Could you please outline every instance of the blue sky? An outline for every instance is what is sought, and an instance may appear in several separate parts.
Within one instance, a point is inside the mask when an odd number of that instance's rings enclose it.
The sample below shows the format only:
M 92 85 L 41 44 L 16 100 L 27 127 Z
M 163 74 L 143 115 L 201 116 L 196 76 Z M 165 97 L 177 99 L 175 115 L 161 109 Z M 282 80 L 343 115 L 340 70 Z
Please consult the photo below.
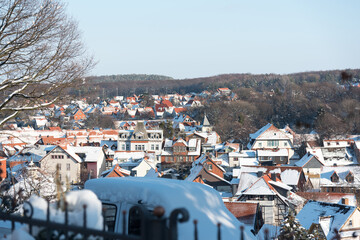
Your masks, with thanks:
M 233 0 L 100 0 L 66 0 L 69 14 L 79 23 L 79 27 L 88 50 L 98 62 L 90 75 L 135 74 L 159 74 L 181 79 L 187 78 L 211 76 L 226 73 L 288 73 L 317 70 L 360 68 L 360 1 L 356 0 L 337 1 L 329 0 L 282 0 L 253 0 L 249 1 Z

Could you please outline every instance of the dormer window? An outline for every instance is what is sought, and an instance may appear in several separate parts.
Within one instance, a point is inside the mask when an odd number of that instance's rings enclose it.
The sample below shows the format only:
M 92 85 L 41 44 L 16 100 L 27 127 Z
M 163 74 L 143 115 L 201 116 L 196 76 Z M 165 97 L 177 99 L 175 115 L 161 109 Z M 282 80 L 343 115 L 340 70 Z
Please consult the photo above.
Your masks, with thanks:
M 334 172 L 331 177 L 331 181 L 334 182 L 339 182 L 339 177 L 336 172 Z
M 352 172 L 349 172 L 346 177 L 346 181 L 349 183 L 353 183 L 354 181 L 354 177 Z

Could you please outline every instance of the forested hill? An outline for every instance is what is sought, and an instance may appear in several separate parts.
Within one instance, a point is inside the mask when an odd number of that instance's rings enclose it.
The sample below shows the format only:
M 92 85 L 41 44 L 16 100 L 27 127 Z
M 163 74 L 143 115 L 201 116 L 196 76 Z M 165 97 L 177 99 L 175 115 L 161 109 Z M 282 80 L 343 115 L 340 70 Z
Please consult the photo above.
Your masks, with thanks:
M 204 90 L 208 90 L 213 91 L 220 87 L 227 87 L 233 90 L 244 88 L 250 88 L 254 91 L 259 92 L 274 91 L 278 91 L 282 92 L 290 86 L 300 86 L 304 84 L 315 83 L 343 84 L 348 81 L 360 81 L 360 69 L 353 69 L 351 70 L 334 70 L 328 71 L 306 72 L 290 74 L 227 74 L 208 77 L 178 80 L 175 80 L 170 77 L 155 75 L 139 75 L 135 74 L 129 75 L 118 75 L 94 77 L 87 77 L 86 84 L 81 86 L 81 92 L 82 96 L 104 96 L 111 97 L 117 95 L 139 94 L 143 93 L 156 94 L 160 94 L 177 92 L 181 94 L 192 92 L 200 92 Z M 79 94 L 77 90 L 72 94 Z
M 108 82 L 118 82 L 123 81 L 121 82 L 128 81 L 149 81 L 168 80 L 173 80 L 173 78 L 168 76 L 158 75 L 150 74 L 152 75 L 142 74 L 122 74 L 118 75 L 112 75 L 96 76 L 88 77 L 86 80 L 91 83 Z

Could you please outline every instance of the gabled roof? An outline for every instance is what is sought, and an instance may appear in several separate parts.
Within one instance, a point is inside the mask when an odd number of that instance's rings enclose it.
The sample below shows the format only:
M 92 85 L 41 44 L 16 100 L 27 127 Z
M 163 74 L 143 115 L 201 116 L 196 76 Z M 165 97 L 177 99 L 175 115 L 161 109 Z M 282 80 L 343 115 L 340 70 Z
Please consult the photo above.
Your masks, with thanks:
M 207 170 L 204 166 L 204 164 L 208 161 L 212 162 L 212 164 L 223 172 L 225 172 L 225 171 L 222 167 L 218 165 L 213 161 L 212 161 L 210 157 L 209 157 L 204 154 L 195 161 L 194 161 L 191 170 L 190 168 L 190 172 L 189 176 L 185 179 L 188 181 L 195 181 L 200 175 L 201 171 L 205 171 L 207 174 L 211 175 L 219 180 L 228 183 L 230 186 L 230 184 L 228 181 L 221 177 Z
M 258 203 L 242 202 L 224 202 L 224 203 L 226 207 L 241 223 L 245 225 L 254 226 L 256 220 L 256 216 L 258 209 Z
M 263 127 L 256 132 L 252 134 L 250 134 L 250 138 L 253 139 L 257 139 L 258 137 L 272 126 L 273 125 L 269 123 Z
M 250 138 L 253 139 L 290 139 L 290 136 L 292 139 L 292 136 L 289 132 L 288 135 L 283 131 L 277 128 L 273 125 L 269 123 L 263 127 L 253 134 L 250 134 Z
M 70 155 L 71 158 L 77 162 L 80 163 L 82 162 L 81 158 L 74 152 L 70 149 L 66 149 L 58 145 L 59 146 L 56 146 L 43 157 L 40 161 L 40 162 L 47 156 L 54 152 L 55 149 L 61 149 L 61 150 L 69 155 Z
M 309 229 L 313 223 L 320 224 L 325 234 L 327 239 L 333 239 L 335 236 L 335 229 L 341 230 L 344 225 L 347 221 L 349 217 L 353 214 L 353 212 L 357 210 L 356 207 L 352 206 L 313 201 L 314 200 L 309 200 L 303 208 L 296 217 L 300 223 L 304 228 Z
M 256 182 L 243 192 L 242 194 L 247 195 L 277 195 L 277 192 L 272 185 L 271 185 L 267 182 L 270 181 L 270 178 L 265 176 L 259 178 Z
M 112 167 L 112 168 L 108 170 L 103 172 L 101 175 L 101 176 L 106 178 L 111 177 L 126 177 L 130 176 L 130 171 L 127 170 L 122 168 L 117 164 Z
M 184 140 L 181 138 L 179 138 L 173 145 L 173 146 L 177 145 L 175 146 L 181 145 L 185 145 L 187 148 L 188 144 L 185 140 Z
M 168 100 L 163 100 L 160 102 L 168 108 L 173 107 L 173 104 Z
M 204 117 L 203 121 L 202 126 L 211 126 L 207 117 L 205 113 L 204 116 Z
M 309 162 L 312 160 L 318 161 L 321 165 L 324 165 L 316 156 L 309 153 L 306 153 L 300 160 L 295 163 L 296 166 L 303 167 Z
M 89 146 L 75 147 L 70 146 L 66 149 L 69 151 L 70 151 L 74 152 L 77 156 L 79 154 L 83 154 L 85 158 L 81 159 L 85 162 L 98 162 L 104 159 L 105 155 L 105 154 L 102 147 Z
M 253 173 L 262 172 L 265 174 L 271 173 L 275 173 L 280 175 L 281 181 L 288 185 L 292 185 L 293 186 L 298 184 L 301 174 L 303 171 L 302 167 L 292 166 L 242 166 L 241 172 L 246 172 L 250 173 L 251 172 Z

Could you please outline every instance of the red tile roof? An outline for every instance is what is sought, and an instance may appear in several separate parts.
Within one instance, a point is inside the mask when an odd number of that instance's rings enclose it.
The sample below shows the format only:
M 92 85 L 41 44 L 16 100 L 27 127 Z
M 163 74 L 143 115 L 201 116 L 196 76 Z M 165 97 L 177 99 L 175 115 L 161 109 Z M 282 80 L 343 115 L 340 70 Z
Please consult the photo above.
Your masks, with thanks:
M 224 203 L 226 207 L 238 220 L 244 224 L 254 224 L 258 207 L 258 203 L 240 202 L 224 202 Z

